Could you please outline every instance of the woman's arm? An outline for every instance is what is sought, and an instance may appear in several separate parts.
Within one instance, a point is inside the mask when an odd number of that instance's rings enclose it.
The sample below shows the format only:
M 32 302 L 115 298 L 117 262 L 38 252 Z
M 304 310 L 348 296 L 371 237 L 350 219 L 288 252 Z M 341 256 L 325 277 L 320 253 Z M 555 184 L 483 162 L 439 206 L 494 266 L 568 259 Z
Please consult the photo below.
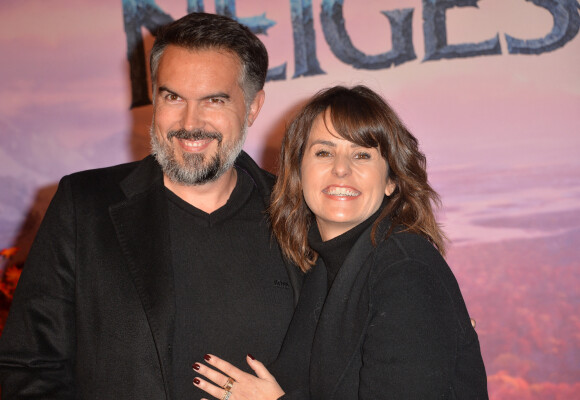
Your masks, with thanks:
M 453 386 L 459 342 L 468 327 L 472 330 L 468 314 L 460 315 L 457 311 L 461 308 L 456 302 L 464 302 L 450 291 L 448 279 L 440 275 L 439 269 L 448 268 L 442 258 L 437 265 L 426 265 L 418 261 L 409 260 L 401 261 L 384 270 L 371 284 L 370 304 L 371 312 L 365 339 L 362 350 L 362 368 L 360 372 L 359 399 L 414 399 L 421 400 L 447 398 Z

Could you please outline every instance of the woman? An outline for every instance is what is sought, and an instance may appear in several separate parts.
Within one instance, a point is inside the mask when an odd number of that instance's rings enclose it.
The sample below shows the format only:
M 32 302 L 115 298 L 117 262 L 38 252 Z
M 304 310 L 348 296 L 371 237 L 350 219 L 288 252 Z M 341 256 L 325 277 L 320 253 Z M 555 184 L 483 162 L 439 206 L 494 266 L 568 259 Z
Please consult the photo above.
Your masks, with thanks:
M 336 87 L 321 91 L 306 105 L 289 126 L 283 143 L 279 179 L 274 189 L 270 213 L 274 232 L 286 256 L 307 273 L 299 302 L 278 360 L 270 369 L 273 375 L 249 355 L 248 362 L 258 376 L 247 374 L 215 356 L 206 355 L 206 361 L 221 373 L 196 362 L 194 368 L 208 379 L 195 378 L 193 383 L 217 398 L 233 400 L 291 398 L 320 399 L 487 399 L 486 377 L 478 341 L 455 278 L 444 260 L 445 238 L 435 219 L 432 206 L 438 204 L 439 198 L 427 181 L 425 156 L 418 150 L 418 143 L 382 98 L 363 85 L 352 88 Z

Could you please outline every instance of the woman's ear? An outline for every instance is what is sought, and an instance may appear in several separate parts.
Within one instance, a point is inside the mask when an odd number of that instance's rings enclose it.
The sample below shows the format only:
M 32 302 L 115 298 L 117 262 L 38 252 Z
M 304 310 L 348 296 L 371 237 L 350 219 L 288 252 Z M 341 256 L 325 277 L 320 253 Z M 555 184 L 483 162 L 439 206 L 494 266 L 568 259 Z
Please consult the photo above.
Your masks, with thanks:
M 385 191 L 386 196 L 390 196 L 394 191 L 396 187 L 396 184 L 390 179 L 389 178 L 386 186 Z

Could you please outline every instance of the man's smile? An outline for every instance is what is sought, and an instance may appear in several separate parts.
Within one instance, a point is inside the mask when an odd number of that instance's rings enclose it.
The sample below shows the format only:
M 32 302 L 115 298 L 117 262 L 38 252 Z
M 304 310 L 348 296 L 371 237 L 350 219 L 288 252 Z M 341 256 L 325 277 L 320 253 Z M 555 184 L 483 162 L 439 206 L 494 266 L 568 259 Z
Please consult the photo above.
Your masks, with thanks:
M 206 138 L 208 139 L 195 140 L 177 139 L 181 147 L 185 150 L 191 152 L 197 152 L 205 150 L 214 139 L 212 138 Z

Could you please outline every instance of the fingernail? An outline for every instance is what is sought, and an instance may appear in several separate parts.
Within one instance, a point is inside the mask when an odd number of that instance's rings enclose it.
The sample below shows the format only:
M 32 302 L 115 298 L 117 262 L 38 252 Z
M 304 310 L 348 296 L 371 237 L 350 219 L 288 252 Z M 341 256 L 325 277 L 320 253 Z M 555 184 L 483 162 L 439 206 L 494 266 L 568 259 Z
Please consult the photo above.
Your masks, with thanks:
M 200 379 L 196 378 L 195 379 L 194 377 L 193 382 L 195 385 L 199 385 L 200 383 Z
M 192 367 L 194 370 L 198 370 L 200 369 L 200 365 L 198 363 L 194 363 L 192 366 Z
M 206 354 L 205 356 L 204 354 L 204 358 L 206 361 L 210 361 L 211 359 L 210 355 Z
M 255 357 L 252 355 L 248 353 L 247 355 L 251 360 L 255 360 Z

